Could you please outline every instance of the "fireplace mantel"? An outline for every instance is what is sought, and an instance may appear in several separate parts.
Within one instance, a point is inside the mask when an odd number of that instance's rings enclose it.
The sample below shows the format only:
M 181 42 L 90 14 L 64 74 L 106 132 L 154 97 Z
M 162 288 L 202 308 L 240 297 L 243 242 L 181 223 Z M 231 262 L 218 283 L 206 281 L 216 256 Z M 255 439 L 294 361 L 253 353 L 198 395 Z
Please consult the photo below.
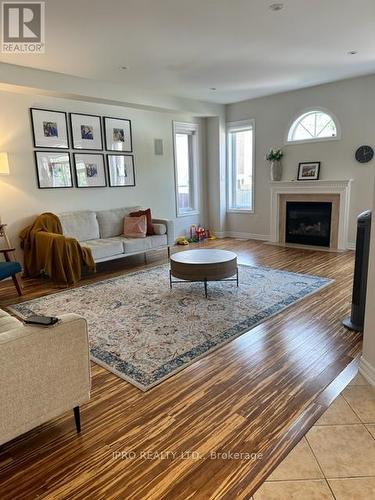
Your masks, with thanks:
M 351 185 L 354 180 L 350 179 L 348 180 L 328 180 L 306 181 L 286 181 L 270 182 L 271 194 L 271 214 L 270 229 L 272 242 L 280 242 L 280 208 L 280 195 L 297 194 L 301 195 L 306 194 L 311 200 L 311 195 L 315 194 L 319 195 L 326 194 L 336 194 L 340 196 L 339 213 L 338 228 L 337 249 L 344 250 L 348 248 L 348 229 L 349 209 Z

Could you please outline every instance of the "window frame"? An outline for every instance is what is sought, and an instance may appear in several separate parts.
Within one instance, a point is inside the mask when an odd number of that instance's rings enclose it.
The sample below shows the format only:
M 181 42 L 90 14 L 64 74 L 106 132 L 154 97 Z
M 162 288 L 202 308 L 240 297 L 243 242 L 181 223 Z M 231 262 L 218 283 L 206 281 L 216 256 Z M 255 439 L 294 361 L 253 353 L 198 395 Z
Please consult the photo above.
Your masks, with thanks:
M 255 119 L 246 119 L 248 120 L 235 121 L 226 123 L 226 132 L 227 154 L 227 207 L 227 213 L 248 214 L 255 214 L 255 166 L 256 162 L 255 151 Z M 230 133 L 236 130 L 238 131 L 252 129 L 252 186 L 251 190 L 252 208 L 241 208 L 232 206 L 234 178 L 234 172 L 231 160 L 232 156 L 232 152 L 230 146 Z
M 303 110 L 294 115 L 293 119 L 289 121 L 288 127 L 286 133 L 284 140 L 284 145 L 299 144 L 303 144 L 321 142 L 325 142 L 341 140 L 341 128 L 340 123 L 334 113 L 332 113 L 329 109 L 319 106 L 314 107 L 310 107 Z M 327 114 L 333 121 L 336 127 L 337 134 L 333 137 L 318 137 L 309 139 L 295 140 L 290 140 L 289 137 L 291 129 L 295 122 L 305 115 L 314 112 L 321 112 Z
M 199 167 L 200 163 L 199 150 L 200 152 L 199 144 L 200 140 L 199 136 L 200 132 L 200 128 L 198 123 L 193 123 L 173 121 L 173 137 L 174 159 L 175 198 L 176 211 L 176 215 L 178 218 L 191 216 L 195 215 L 199 215 L 200 211 L 199 182 Z M 178 180 L 177 157 L 176 134 L 181 134 L 179 133 L 192 135 L 193 139 L 192 143 L 190 146 L 190 153 L 192 153 L 192 160 L 189 166 L 189 179 L 191 194 L 193 201 L 193 209 L 186 211 L 180 209 L 178 201 Z

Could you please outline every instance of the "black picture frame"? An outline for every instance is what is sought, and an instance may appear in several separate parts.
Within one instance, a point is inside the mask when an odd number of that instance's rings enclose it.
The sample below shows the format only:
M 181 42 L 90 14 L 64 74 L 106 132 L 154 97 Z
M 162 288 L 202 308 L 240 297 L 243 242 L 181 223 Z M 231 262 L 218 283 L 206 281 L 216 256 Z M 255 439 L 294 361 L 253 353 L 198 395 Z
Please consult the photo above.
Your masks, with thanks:
M 80 189 L 86 189 L 101 188 L 106 187 L 108 186 L 107 177 L 106 166 L 106 162 L 104 153 L 78 152 L 74 152 L 73 155 L 74 174 L 76 187 Z M 104 185 L 92 186 L 83 186 L 79 184 L 78 174 L 77 173 L 77 165 L 76 158 L 78 155 L 85 156 L 83 155 L 92 156 L 99 156 L 102 158 L 103 164 Z
M 108 186 L 112 188 L 115 187 L 135 187 L 136 185 L 135 172 L 135 168 L 134 155 L 130 154 L 122 153 L 108 153 L 106 154 L 107 166 Z M 124 157 L 129 158 L 131 159 L 132 179 L 133 179 L 132 183 L 126 184 L 117 184 L 113 183 L 110 161 L 111 156 L 112 157 Z
M 298 170 L 297 179 L 299 181 L 306 181 L 319 180 L 321 162 L 300 162 L 298 166 Z M 308 167 L 306 166 L 311 166 L 311 168 L 315 168 L 316 170 L 316 174 L 311 176 L 303 176 L 302 172 L 304 167 Z
M 32 132 L 33 144 L 34 148 L 40 148 L 48 150 L 55 150 L 57 149 L 62 150 L 66 150 L 70 149 L 69 136 L 67 114 L 65 111 L 45 109 L 46 108 L 40 108 L 30 107 L 30 115 Z M 48 146 L 49 145 L 38 144 L 36 136 L 36 129 L 34 121 L 35 120 L 34 111 L 39 112 L 56 113 L 64 117 L 66 140 L 67 146 L 58 146 L 54 145 Z
M 69 115 L 70 127 L 71 135 L 72 149 L 83 151 L 103 151 L 103 137 L 102 124 L 102 120 L 101 116 L 92 114 L 71 112 Z M 74 130 L 73 125 L 72 116 L 86 116 L 92 118 L 97 118 L 99 124 L 100 148 L 86 147 L 79 147 L 74 134 Z M 82 137 L 81 140 L 85 140 Z M 89 145 L 84 144 L 88 147 Z
M 38 189 L 70 189 L 74 187 L 73 178 L 71 158 L 70 152 L 63 150 L 65 151 L 35 150 L 34 153 L 36 171 L 36 175 L 37 179 Z M 40 175 L 38 158 L 38 154 L 44 154 L 46 155 L 51 154 L 64 154 L 68 156 L 69 163 L 70 181 L 70 185 L 62 186 L 43 186 L 41 183 Z
M 103 119 L 103 125 L 105 145 L 105 150 L 107 151 L 116 152 L 120 154 L 123 153 L 133 153 L 133 149 L 132 128 L 132 124 L 130 119 L 120 118 L 116 117 L 104 116 Z M 119 150 L 114 148 L 110 146 L 107 135 L 109 131 L 108 126 L 108 122 L 109 120 L 113 120 L 127 122 L 127 124 L 129 128 L 129 136 L 130 148 L 128 149 L 123 149 Z

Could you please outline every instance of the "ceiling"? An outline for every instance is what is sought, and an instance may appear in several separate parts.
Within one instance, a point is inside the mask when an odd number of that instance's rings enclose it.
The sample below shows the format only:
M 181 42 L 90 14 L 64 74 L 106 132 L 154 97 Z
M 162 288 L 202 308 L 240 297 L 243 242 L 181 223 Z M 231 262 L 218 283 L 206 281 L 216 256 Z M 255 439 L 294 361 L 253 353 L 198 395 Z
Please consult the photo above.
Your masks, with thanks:
M 375 73 L 375 0 L 284 0 L 284 8 L 276 13 L 268 8 L 275 0 L 46 0 L 46 51 L 44 55 L 0 55 L 1 62 L 42 69 L 118 84 L 143 91 L 221 103 L 228 103 L 370 73 Z M 350 50 L 358 51 L 357 55 L 347 55 Z M 127 65 L 126 71 L 119 68 Z

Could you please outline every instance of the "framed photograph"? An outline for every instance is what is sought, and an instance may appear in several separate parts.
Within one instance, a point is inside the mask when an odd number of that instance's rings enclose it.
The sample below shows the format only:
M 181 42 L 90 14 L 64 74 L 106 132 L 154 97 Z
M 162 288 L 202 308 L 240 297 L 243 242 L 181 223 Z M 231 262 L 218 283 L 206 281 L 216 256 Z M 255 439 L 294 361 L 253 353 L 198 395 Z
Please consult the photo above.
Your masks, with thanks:
M 319 179 L 320 169 L 320 162 L 303 162 L 299 164 L 297 180 L 317 180 Z
M 70 154 L 66 152 L 35 151 L 35 157 L 37 173 L 38 186 L 40 189 L 61 188 L 69 188 L 73 187 L 70 158 Z
M 106 146 L 106 150 L 112 151 L 125 152 L 132 152 L 132 138 L 131 121 L 126 119 L 113 118 L 109 117 L 104 117 L 104 131 Z
M 30 108 L 32 128 L 34 147 L 61 149 L 68 149 L 69 145 L 67 125 L 67 117 L 65 112 L 48 110 L 36 108 Z
M 73 153 L 74 161 L 74 167 L 76 182 L 76 186 L 80 188 L 107 187 L 104 162 L 104 154 L 77 153 Z
M 111 187 L 122 187 L 135 186 L 134 158 L 133 155 L 117 154 L 107 154 L 108 173 L 109 185 Z
M 70 113 L 70 117 L 72 137 L 73 149 L 95 150 L 99 151 L 103 149 L 102 141 L 101 116 L 76 113 Z

